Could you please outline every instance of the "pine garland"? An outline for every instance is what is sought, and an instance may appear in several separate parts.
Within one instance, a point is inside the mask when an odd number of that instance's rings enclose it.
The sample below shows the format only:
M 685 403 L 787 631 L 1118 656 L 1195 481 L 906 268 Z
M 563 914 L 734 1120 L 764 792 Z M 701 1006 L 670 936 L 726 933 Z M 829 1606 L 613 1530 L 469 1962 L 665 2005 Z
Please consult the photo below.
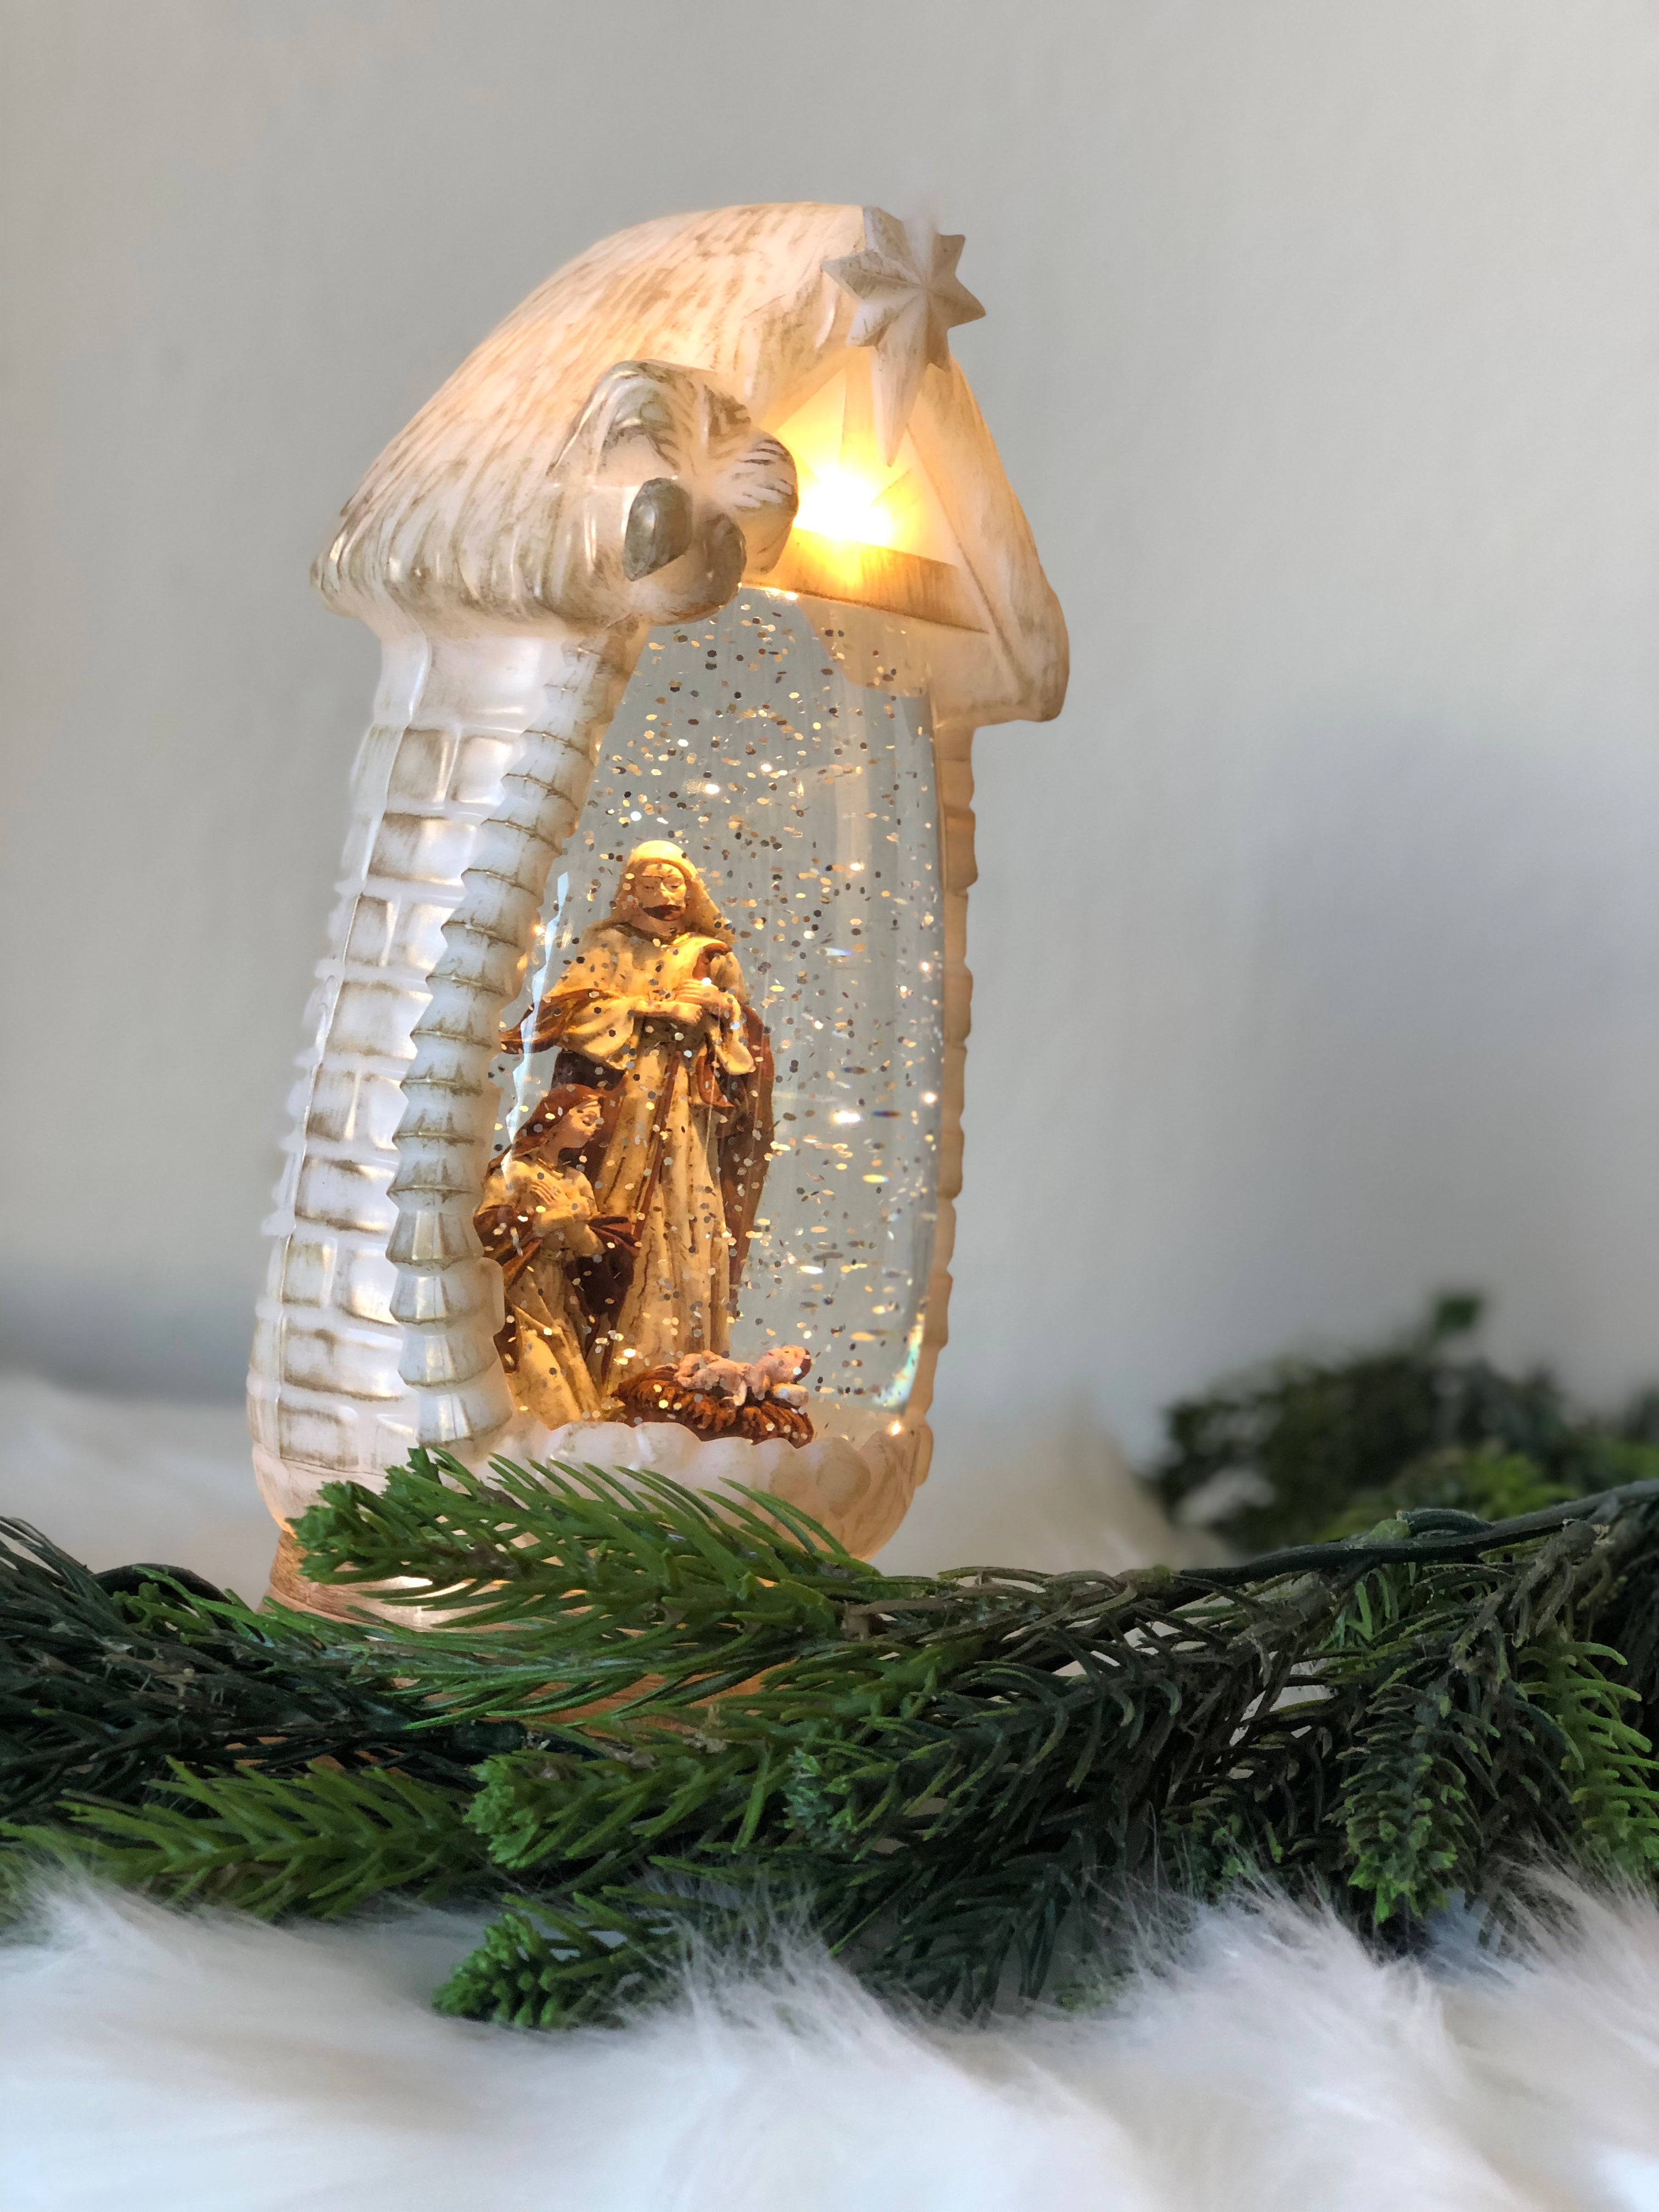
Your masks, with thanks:
M 1395 1342 L 1358 1356 L 1281 1359 L 1169 1409 L 1169 1445 L 1153 1476 L 1166 1508 L 1179 1519 L 1201 1521 L 1246 1552 L 1314 1538 L 1358 1534 L 1401 1507 L 1455 1505 L 1497 1521 L 1636 1480 L 1659 1477 L 1659 1390 L 1645 1391 L 1614 1421 L 1587 1417 L 1571 1407 L 1547 1370 L 1510 1376 L 1484 1358 L 1456 1349 L 1480 1324 L 1484 1302 L 1472 1291 L 1450 1291 L 1434 1300 L 1422 1321 Z
M 876 1986 L 957 2011 L 1079 1987 L 1111 1969 L 1110 1903 L 1127 1882 L 1212 1896 L 1246 1876 L 1326 1898 L 1374 1941 L 1406 1944 L 1455 1896 L 1500 1929 L 1540 1856 L 1650 1883 L 1659 1875 L 1659 1479 L 1644 1477 L 1492 1522 L 1452 1504 L 1401 1504 L 1358 1536 L 1294 1544 L 1239 1565 L 1101 1574 L 971 1569 L 932 1577 L 882 1575 L 781 1501 L 738 1493 L 717 1500 L 654 1477 L 498 1464 L 483 1479 L 441 1455 L 417 1453 L 378 1491 L 336 1485 L 298 1525 L 308 1574 L 346 1589 L 414 1581 L 404 1601 L 450 1613 L 454 1626 L 419 1634 L 382 1619 L 343 1624 L 245 1605 L 171 1569 L 95 1576 L 17 1523 L 0 1523 L 0 1796 L 14 1892 L 43 1859 L 65 1860 L 161 1895 L 276 1913 L 342 1914 L 378 1896 L 447 1896 L 493 1905 L 496 1917 L 436 2002 L 463 2015 L 544 2026 L 607 2020 L 672 1984 L 689 1945 L 765 1942 L 767 1928 L 809 1931 Z M 1588 1446 L 1578 1430 L 1580 1469 L 1647 1448 L 1629 1436 Z M 1264 1396 L 1305 1384 L 1307 1371 L 1255 1384 L 1257 1425 Z M 1289 1515 L 1314 1518 L 1313 1487 L 1297 1484 Z M 1491 1437 L 1456 1443 L 1484 1476 Z M 1326 1369 L 1313 1392 L 1327 1409 L 1344 1394 Z M 1525 1483 L 1569 1486 L 1528 1457 Z M 1367 1484 L 1327 1485 L 1328 1510 Z
M 19 1835 L 104 1874 L 180 1902 L 204 1894 L 264 1917 L 295 1909 L 317 1917 L 335 1917 L 389 1890 L 434 1899 L 476 1875 L 485 1856 L 482 1841 L 465 1826 L 466 1796 L 419 1782 L 394 1766 L 343 1771 L 320 1761 L 300 1774 L 279 1777 L 253 1770 L 227 1778 L 198 1777 L 171 1760 L 168 1783 L 135 1808 L 89 1799 L 69 1799 L 63 1808 L 73 1826 L 68 1835 L 43 1827 L 21 1827 Z

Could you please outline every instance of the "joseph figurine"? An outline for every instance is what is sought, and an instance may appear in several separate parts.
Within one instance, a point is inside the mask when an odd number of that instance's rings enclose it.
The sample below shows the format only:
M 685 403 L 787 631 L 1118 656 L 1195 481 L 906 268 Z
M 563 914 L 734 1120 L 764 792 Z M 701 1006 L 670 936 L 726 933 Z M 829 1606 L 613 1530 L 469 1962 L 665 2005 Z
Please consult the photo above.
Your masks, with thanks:
M 628 855 L 609 916 L 588 929 L 533 1018 L 501 1034 L 506 1052 L 559 1050 L 552 1079 L 598 1089 L 605 1105 L 602 1127 L 583 1154 L 598 1213 L 632 1221 L 637 1256 L 610 1327 L 597 1329 L 588 1358 L 602 1397 L 630 1375 L 697 1351 L 726 1353 L 743 1260 L 760 1197 L 772 1135 L 770 1046 L 764 1026 L 751 1008 L 730 933 L 693 864 L 671 842 L 652 840 Z

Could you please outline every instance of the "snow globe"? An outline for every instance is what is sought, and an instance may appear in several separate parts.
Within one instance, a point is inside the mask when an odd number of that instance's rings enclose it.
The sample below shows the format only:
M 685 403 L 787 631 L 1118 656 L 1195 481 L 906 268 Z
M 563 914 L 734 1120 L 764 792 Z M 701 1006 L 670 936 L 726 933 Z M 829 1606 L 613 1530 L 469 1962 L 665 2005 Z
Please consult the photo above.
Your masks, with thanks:
M 422 1443 L 480 1467 L 495 1456 L 741 1482 L 793 1502 L 866 1556 L 895 1530 L 928 1462 L 927 1413 L 946 1319 L 969 999 L 965 899 L 974 873 L 970 742 L 976 726 L 1057 714 L 1067 676 L 1065 624 L 947 334 L 983 311 L 955 276 L 962 240 L 869 209 L 787 204 L 671 218 L 623 232 L 557 272 L 487 338 L 372 466 L 316 566 L 325 600 L 372 625 L 384 648 L 380 687 L 360 756 L 330 946 L 309 1012 L 248 1382 L 257 1479 L 283 1532 L 272 1588 L 298 1603 L 333 1602 L 300 1575 L 287 1526 L 329 1480 L 374 1481 Z

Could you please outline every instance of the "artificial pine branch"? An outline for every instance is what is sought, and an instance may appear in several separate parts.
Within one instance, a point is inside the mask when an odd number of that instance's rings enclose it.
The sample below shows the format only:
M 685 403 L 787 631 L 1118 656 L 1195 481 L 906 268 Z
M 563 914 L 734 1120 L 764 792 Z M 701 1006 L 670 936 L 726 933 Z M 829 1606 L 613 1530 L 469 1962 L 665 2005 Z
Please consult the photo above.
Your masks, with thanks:
M 178 1759 L 196 1771 L 299 1772 L 322 1756 L 349 1765 L 380 1763 L 395 1754 L 428 1781 L 466 1784 L 477 1758 L 523 1736 L 516 1729 L 432 1732 L 424 1709 L 410 1700 L 374 1645 L 351 1632 L 270 1609 L 256 1612 L 175 1569 L 122 1569 L 98 1577 L 20 1522 L 0 1520 L 0 1816 L 15 1818 L 73 1795 L 133 1802 Z
M 1541 1855 L 1659 1880 L 1659 1807 L 1650 1740 L 1659 1710 L 1659 1480 L 1574 1496 L 1589 1464 L 1650 1465 L 1638 1439 L 1561 1441 L 1552 1461 L 1506 1464 L 1467 1437 L 1392 1471 L 1432 1491 L 1341 1542 L 1302 1541 L 1238 1565 L 1110 1575 L 977 1569 L 931 1577 L 883 1576 L 776 1500 L 696 1495 L 659 1479 L 496 1465 L 486 1479 L 422 1453 L 375 1492 L 337 1485 L 300 1525 L 311 1575 L 451 1612 L 454 1627 L 416 1633 L 392 1616 L 341 1625 L 247 1607 L 159 1569 L 106 1583 L 15 1530 L 0 1555 L 0 1778 L 15 1852 L 65 1852 L 164 1895 L 213 1895 L 268 1911 L 338 1912 L 383 1890 L 419 1895 L 459 1882 L 502 1916 L 440 1996 L 446 2009 L 544 2026 L 605 2017 L 671 1984 L 687 1942 L 771 1925 L 805 1928 L 877 1985 L 957 2008 L 1060 1987 L 1097 1938 L 1115 1887 L 1152 1880 L 1206 1895 L 1264 1874 L 1396 1942 L 1459 1893 L 1501 1925 L 1522 1868 Z M 1333 1404 L 1420 1403 L 1444 1382 L 1437 1340 L 1388 1355 L 1382 1378 L 1319 1388 L 1291 1424 L 1319 1444 L 1326 1510 L 1349 1507 L 1376 1444 L 1319 1431 Z M 1468 1511 L 1449 1450 L 1529 1510 L 1493 1523 Z M 1463 1375 L 1457 1402 L 1514 1405 L 1495 1382 Z M 1541 1435 L 1552 1405 L 1521 1392 Z M 1421 1433 L 1399 1417 L 1400 1450 Z
M 589 1889 L 568 1896 L 512 1897 L 477 1948 L 434 1995 L 437 2010 L 456 2015 L 530 2027 L 572 2027 L 607 2021 L 666 1990 L 689 1954 L 688 1922 L 683 1901 L 666 1894 L 629 1899 Z M 735 1923 L 729 1929 L 709 1932 L 740 1936 Z
M 67 1826 L 15 1826 L 14 1839 L 119 1882 L 134 1882 L 175 1902 L 198 1898 L 270 1918 L 295 1907 L 315 1917 L 339 1917 L 387 1890 L 433 1899 L 476 1877 L 484 1856 L 465 1821 L 466 1795 L 422 1783 L 392 1767 L 340 1771 L 319 1761 L 302 1774 L 280 1777 L 252 1771 L 214 1778 L 194 1775 L 174 1761 L 167 1789 L 137 1809 L 78 1797 L 64 1801 Z
M 1659 1392 L 1647 1392 L 1612 1421 L 1577 1413 L 1545 1370 L 1515 1376 L 1458 1348 L 1480 1325 L 1483 1300 L 1461 1291 L 1437 1298 L 1420 1322 L 1394 1343 L 1360 1356 L 1277 1359 L 1170 1409 L 1164 1419 L 1169 1443 L 1153 1477 L 1167 1509 L 1177 1517 L 1201 1522 L 1248 1552 L 1290 1542 L 1358 1534 L 1399 1510 L 1439 1505 L 1468 1508 L 1491 1520 L 1505 1519 L 1560 1500 L 1659 1475 Z
M 295 1528 L 313 1577 L 350 1589 L 410 1580 L 416 1587 L 381 1591 L 386 1602 L 453 1613 L 463 1627 L 419 1639 L 409 1651 L 422 1687 L 452 1720 L 507 1714 L 543 1722 L 650 1686 L 653 1706 L 701 1703 L 817 1644 L 839 1649 L 847 1607 L 909 1591 L 927 1601 L 922 1581 L 881 1576 L 784 1502 L 768 1498 L 759 1510 L 736 1490 L 719 1504 L 649 1473 L 622 1480 L 592 1470 L 539 1468 L 532 1473 L 497 1460 L 486 1480 L 448 1456 L 419 1450 L 378 1490 L 331 1485 Z

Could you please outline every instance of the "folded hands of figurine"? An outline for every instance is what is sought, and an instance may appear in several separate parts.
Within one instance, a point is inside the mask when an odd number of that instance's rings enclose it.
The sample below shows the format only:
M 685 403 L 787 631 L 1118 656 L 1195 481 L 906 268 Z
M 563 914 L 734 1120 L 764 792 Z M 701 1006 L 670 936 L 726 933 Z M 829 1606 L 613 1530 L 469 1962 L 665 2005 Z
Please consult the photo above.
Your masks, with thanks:
M 549 1206 L 537 1206 L 529 1216 L 529 1230 L 535 1239 L 543 1240 L 550 1238 L 568 1241 L 572 1229 L 587 1226 L 567 1207 L 558 1208 Z
M 520 1209 L 511 1200 L 504 1203 L 480 1206 L 474 1217 L 474 1224 L 487 1253 L 503 1258 L 518 1251 L 533 1240 Z
M 701 1027 L 707 1021 L 731 1021 L 736 1018 L 737 1003 L 733 996 L 707 980 L 698 980 L 685 987 L 683 991 L 667 1001 L 660 1010 L 662 1015 L 689 1028 Z

